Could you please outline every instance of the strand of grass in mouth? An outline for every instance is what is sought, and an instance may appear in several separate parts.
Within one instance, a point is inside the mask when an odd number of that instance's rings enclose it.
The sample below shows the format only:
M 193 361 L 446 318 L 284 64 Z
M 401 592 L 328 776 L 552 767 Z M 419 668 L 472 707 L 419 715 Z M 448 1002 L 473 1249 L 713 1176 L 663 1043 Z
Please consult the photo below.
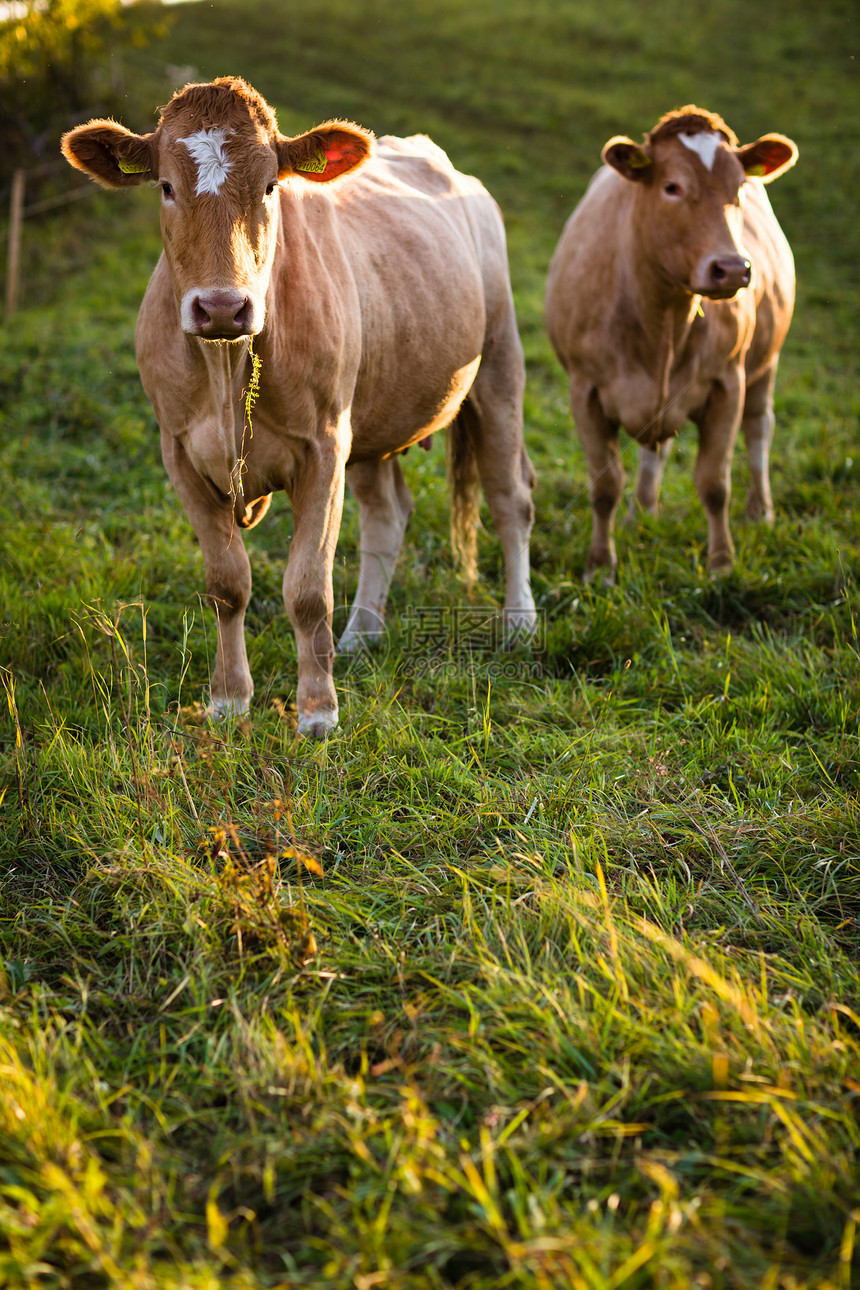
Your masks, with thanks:
M 244 404 L 245 418 L 249 434 L 249 439 L 253 437 L 252 410 L 259 395 L 260 377 L 262 362 L 260 356 L 254 352 L 252 336 L 249 345 L 248 354 L 251 361 L 251 374 L 245 394 Z M 241 492 L 241 477 L 245 462 L 245 426 L 243 425 L 240 455 L 235 464 L 234 469 L 236 482 L 235 484 L 236 494 L 231 484 L 231 494 L 235 495 Z
M 255 353 L 252 338 L 249 345 L 248 354 L 250 358 L 252 367 L 251 374 L 245 396 L 244 408 L 249 429 L 253 435 L 252 416 L 252 409 L 259 395 L 260 379 L 262 361 L 259 355 Z

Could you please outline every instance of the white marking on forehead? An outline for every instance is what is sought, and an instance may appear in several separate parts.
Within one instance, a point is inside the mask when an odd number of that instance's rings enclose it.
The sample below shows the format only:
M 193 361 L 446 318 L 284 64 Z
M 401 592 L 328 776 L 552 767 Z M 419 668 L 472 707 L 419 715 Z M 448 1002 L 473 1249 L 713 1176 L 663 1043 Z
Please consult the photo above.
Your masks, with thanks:
M 698 154 L 703 163 L 708 169 L 712 169 L 716 152 L 723 140 L 722 136 L 715 132 L 700 132 L 692 134 L 682 132 L 678 136 L 682 144 L 690 150 Z
M 201 129 L 187 138 L 178 140 L 187 147 L 197 166 L 198 178 L 196 191 L 197 195 L 208 193 L 217 194 L 232 166 L 225 153 L 223 144 L 229 132 L 223 128 Z

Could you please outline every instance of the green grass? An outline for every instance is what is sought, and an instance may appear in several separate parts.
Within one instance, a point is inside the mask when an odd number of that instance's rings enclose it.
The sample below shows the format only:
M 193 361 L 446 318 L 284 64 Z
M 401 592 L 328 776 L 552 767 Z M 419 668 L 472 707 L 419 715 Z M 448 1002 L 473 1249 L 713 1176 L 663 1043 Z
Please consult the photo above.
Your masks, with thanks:
M 255 578 L 248 633 L 257 692 L 250 722 L 209 726 L 199 712 L 214 645 L 198 549 L 158 459 L 157 430 L 136 378 L 133 318 L 159 245 L 153 194 L 99 195 L 25 228 L 24 306 L 0 350 L 0 658 L 4 722 L 0 735 L 0 1286 L 54 1288 L 463 1287 L 846 1289 L 860 1285 L 860 834 L 857 369 L 857 18 L 850 5 L 661 4 L 659 20 L 628 0 L 290 4 L 219 0 L 177 8 L 165 41 L 125 60 L 129 126 L 144 129 L 170 90 L 158 65 L 194 62 L 200 75 L 243 74 L 276 106 L 285 132 L 344 115 L 385 134 L 425 130 L 492 189 L 506 216 L 518 313 L 528 361 L 527 437 L 539 477 L 533 563 L 546 636 L 531 654 L 473 655 L 415 638 L 420 615 L 468 605 L 451 572 L 443 452 L 409 453 L 404 466 L 417 503 L 393 590 L 388 641 L 371 664 L 337 663 L 343 728 L 321 746 L 294 737 L 295 646 L 279 597 L 291 521 L 283 498 L 248 540 Z M 589 523 L 584 466 L 542 322 L 543 277 L 556 239 L 611 134 L 644 132 L 664 110 L 690 100 L 722 113 L 744 141 L 776 129 L 797 140 L 801 161 L 771 192 L 798 261 L 799 303 L 778 381 L 772 530 L 743 525 L 746 463 L 734 463 L 737 569 L 718 583 L 703 573 L 705 524 L 692 487 L 693 431 L 683 434 L 667 471 L 661 516 L 619 533 L 620 583 L 611 591 L 581 585 Z M 356 585 L 357 516 L 347 504 L 335 586 L 341 608 Z M 499 602 L 502 556 L 489 525 L 481 535 L 479 605 Z

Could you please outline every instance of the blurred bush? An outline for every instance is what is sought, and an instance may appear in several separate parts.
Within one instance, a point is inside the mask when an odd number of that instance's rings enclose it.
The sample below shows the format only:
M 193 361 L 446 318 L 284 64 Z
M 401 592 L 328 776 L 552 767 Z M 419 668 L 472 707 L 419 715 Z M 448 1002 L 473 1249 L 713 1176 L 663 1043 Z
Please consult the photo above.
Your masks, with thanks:
M 45 156 L 54 159 L 59 133 L 81 120 L 81 114 L 111 114 L 119 109 L 125 101 L 122 67 L 122 51 L 142 48 L 154 37 L 164 35 L 166 23 L 154 6 L 123 5 L 120 0 L 13 0 L 0 7 L 5 19 L 0 24 L 0 183 L 16 166 L 32 164 Z

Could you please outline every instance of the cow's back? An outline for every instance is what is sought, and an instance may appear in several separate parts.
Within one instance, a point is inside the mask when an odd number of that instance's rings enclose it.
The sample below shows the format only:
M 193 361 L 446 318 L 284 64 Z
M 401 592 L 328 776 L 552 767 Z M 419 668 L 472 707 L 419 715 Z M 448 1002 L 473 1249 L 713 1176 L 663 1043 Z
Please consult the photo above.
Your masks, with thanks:
M 423 135 L 404 139 L 384 137 L 376 141 L 371 158 L 337 196 L 337 230 L 356 286 L 361 309 L 362 359 L 351 404 L 355 459 L 388 453 L 396 442 L 404 445 L 450 419 L 460 381 L 462 397 L 472 380 L 481 355 L 503 329 L 507 340 L 515 328 L 503 223 L 495 202 L 479 181 L 455 170 L 444 152 Z
M 404 238 L 429 245 L 441 234 L 444 241 L 433 246 L 428 271 L 438 280 L 442 247 L 446 256 L 459 249 L 474 260 L 486 291 L 493 292 L 500 280 L 507 284 L 508 274 L 504 228 L 498 206 L 479 180 L 456 170 L 445 152 L 424 134 L 403 138 L 384 136 L 375 141 L 372 158 L 354 178 L 350 189 L 362 210 L 353 234 L 364 244 L 371 237 L 377 246 L 385 247 Z M 355 203 L 351 200 L 341 208 L 348 222 Z M 447 276 L 451 289 L 456 290 L 453 272 Z M 456 246 L 448 247 L 448 232 Z

